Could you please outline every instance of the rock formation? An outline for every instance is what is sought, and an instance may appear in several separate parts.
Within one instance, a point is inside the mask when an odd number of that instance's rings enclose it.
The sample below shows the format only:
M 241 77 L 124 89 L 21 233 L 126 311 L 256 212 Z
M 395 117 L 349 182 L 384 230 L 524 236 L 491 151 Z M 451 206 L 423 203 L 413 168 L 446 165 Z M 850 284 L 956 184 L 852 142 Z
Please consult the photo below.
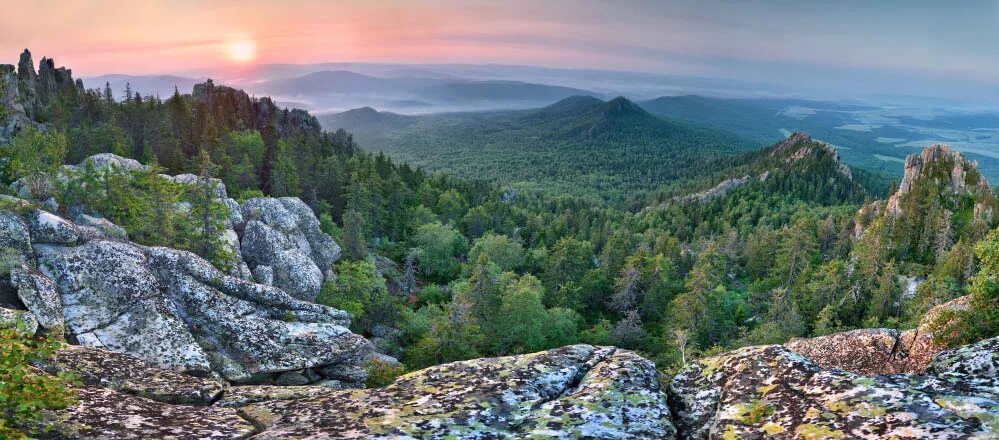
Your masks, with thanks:
M 944 144 L 937 144 L 926 147 L 921 153 L 907 156 L 904 165 L 904 175 L 897 191 L 887 200 L 886 207 L 888 213 L 894 216 L 901 215 L 901 201 L 922 181 L 929 181 L 936 187 L 940 194 L 967 194 L 976 198 L 975 215 L 976 219 L 991 222 L 994 210 L 993 204 L 986 204 L 982 199 L 991 198 L 991 190 L 983 177 L 979 173 L 975 162 L 966 160 L 960 152 L 951 150 L 949 146 Z
M 4 209 L 0 232 L 5 238 L 4 248 L 25 263 L 12 269 L 10 278 L 24 307 L 32 313 L 41 328 L 58 331 L 63 328 L 70 339 L 81 344 L 133 355 L 161 367 L 198 374 L 215 374 L 234 382 L 267 381 L 269 376 L 295 371 L 308 371 L 311 376 L 357 381 L 355 370 L 365 362 L 373 349 L 369 342 L 348 330 L 349 317 L 345 312 L 298 300 L 278 288 L 253 283 L 222 273 L 193 253 L 166 248 L 139 246 L 89 226 L 82 226 L 10 197 L 4 201 L 17 207 Z M 354 375 L 346 378 L 336 375 L 339 368 Z
M 53 437 L 136 439 L 145 438 L 244 438 L 251 435 L 261 439 L 347 438 L 409 438 L 432 439 L 457 438 L 528 438 L 675 439 L 670 413 L 653 364 L 631 352 L 614 348 L 577 345 L 529 355 L 456 362 L 411 373 L 380 389 L 342 390 L 325 387 L 242 386 L 222 388 L 212 381 L 160 370 L 132 358 L 95 349 L 67 348 L 58 353 L 55 360 L 41 366 L 47 371 L 72 371 L 83 378 L 83 385 L 77 388 L 81 400 L 71 408 L 47 416 L 54 424 Z
M 26 49 L 22 52 L 15 72 L 15 65 L 0 65 L 0 140 L 13 138 L 24 127 L 33 126 L 44 129 L 44 125 L 34 122 L 35 116 L 61 93 L 67 90 L 82 91 L 82 82 L 74 81 L 71 70 L 62 67 L 56 68 L 53 59 L 44 58 L 40 61 L 38 71 L 35 70 L 31 53 Z
M 789 341 L 785 346 L 791 350 L 805 356 L 823 368 L 834 368 L 860 374 L 874 375 L 908 373 L 920 373 L 926 370 L 932 359 L 945 348 L 934 343 L 931 330 L 932 324 L 941 311 L 948 309 L 958 310 L 967 307 L 967 297 L 962 297 L 936 307 L 925 314 L 918 328 L 902 331 L 891 329 L 861 329 L 812 338 L 800 338 Z
M 670 383 L 670 396 L 680 438 L 703 439 L 769 438 L 844 439 L 848 438 L 941 439 L 995 438 L 999 430 L 999 388 L 995 378 L 999 368 L 999 337 L 973 345 L 943 352 L 936 357 L 925 373 L 916 375 L 865 376 L 834 369 L 824 369 L 808 359 L 781 346 L 748 347 L 688 364 Z

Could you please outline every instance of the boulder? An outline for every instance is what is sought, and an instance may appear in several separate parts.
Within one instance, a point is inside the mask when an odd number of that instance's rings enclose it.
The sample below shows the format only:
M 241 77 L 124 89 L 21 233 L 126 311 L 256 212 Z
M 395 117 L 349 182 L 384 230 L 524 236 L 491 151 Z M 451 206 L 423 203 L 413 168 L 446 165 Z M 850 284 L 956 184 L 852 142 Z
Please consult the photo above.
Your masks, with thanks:
M 789 349 L 803 355 L 823 368 L 834 368 L 860 374 L 875 375 L 923 372 L 938 353 L 946 348 L 934 342 L 932 328 L 934 321 L 942 311 L 967 307 L 967 297 L 961 297 L 944 304 L 938 305 L 926 313 L 917 328 L 903 331 L 892 329 L 861 329 L 811 338 L 795 338 L 784 345 Z
M 42 433 L 45 437 L 54 438 L 134 440 L 157 439 L 191 440 L 212 439 L 234 439 L 247 438 L 256 432 L 256 428 L 248 421 L 242 418 L 236 410 L 231 408 L 172 405 L 104 388 L 85 386 L 77 388 L 78 402 L 69 408 L 46 417 L 53 426 L 51 431 Z
M 329 235 L 321 231 L 314 213 L 299 198 L 258 198 L 250 199 L 242 205 L 241 212 L 244 222 L 241 245 L 243 258 L 253 271 L 260 266 L 268 266 L 273 273 L 272 284 L 287 291 L 291 295 L 304 300 L 314 300 L 323 282 L 333 277 L 332 266 L 340 255 L 340 248 Z
M 61 334 L 64 326 L 63 310 L 60 297 L 55 284 L 48 278 L 27 264 L 22 264 L 11 270 L 10 275 L 11 283 L 17 288 L 18 296 L 22 304 L 34 315 L 40 326 L 48 330 L 54 330 Z
M 126 158 L 110 153 L 99 153 L 91 156 L 85 159 L 81 166 L 88 163 L 97 170 L 101 171 L 115 169 L 128 172 L 137 171 L 147 171 L 149 167 L 141 164 L 140 162 L 134 159 Z
M 195 342 L 184 322 L 176 317 L 173 306 L 162 294 L 161 285 L 148 266 L 146 255 L 140 247 L 127 243 L 103 240 L 96 240 L 74 247 L 35 245 L 39 269 L 56 284 L 60 295 L 67 332 L 72 335 L 82 344 L 130 354 L 165 368 L 206 373 L 210 371 L 207 358 Z
M 70 245 L 75 245 L 80 237 L 80 233 L 76 225 L 69 221 L 49 212 L 41 210 L 35 210 L 27 216 L 31 239 L 32 243 Z
M 669 386 L 670 397 L 680 438 L 703 439 L 758 438 L 876 438 L 921 439 L 994 438 L 999 412 L 999 389 L 995 383 L 997 338 L 976 345 L 940 354 L 924 375 L 865 376 L 836 369 L 826 369 L 787 348 L 779 346 L 748 347 L 688 364 L 672 380 Z
M 280 439 L 337 437 L 341 438 L 502 439 L 531 438 L 670 439 L 674 434 L 664 393 L 659 389 L 658 376 L 653 364 L 631 352 L 608 347 L 576 345 L 528 355 L 471 360 L 437 366 L 405 375 L 383 388 L 340 391 L 295 399 L 274 399 L 243 407 L 241 413 L 264 428 L 256 439 Z
M 22 328 L 25 334 L 33 335 L 37 332 L 39 324 L 32 313 L 24 310 L 20 310 L 4 308 L 0 308 L 0 329 L 11 328 Z
M 158 368 L 131 356 L 89 347 L 66 345 L 60 349 L 49 359 L 38 365 L 43 370 L 53 374 L 61 372 L 71 373 L 87 386 L 109 388 L 115 391 L 149 399 L 163 403 L 193 405 L 210 405 L 223 394 L 223 384 L 218 381 L 196 377 Z
M 92 228 L 97 230 L 96 237 L 109 239 L 122 240 L 127 240 L 127 232 L 121 227 L 104 218 L 100 218 L 81 213 L 77 215 L 74 221 L 78 226 Z

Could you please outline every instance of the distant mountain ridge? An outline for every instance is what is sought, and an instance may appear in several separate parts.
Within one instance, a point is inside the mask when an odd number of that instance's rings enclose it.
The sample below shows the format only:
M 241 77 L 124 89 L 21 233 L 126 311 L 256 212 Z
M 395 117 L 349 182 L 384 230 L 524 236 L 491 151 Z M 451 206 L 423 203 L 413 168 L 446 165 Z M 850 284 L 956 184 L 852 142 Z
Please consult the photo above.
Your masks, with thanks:
M 585 195 L 607 200 L 635 197 L 707 167 L 710 161 L 749 149 L 751 143 L 729 132 L 677 121 L 658 118 L 626 98 L 619 97 L 606 101 L 590 96 L 574 95 L 537 109 L 405 116 L 365 108 L 319 117 L 326 130 L 343 128 L 351 132 L 365 150 L 383 152 L 415 165 L 471 179 L 484 179 L 549 193 Z M 627 196 L 618 191 L 628 187 Z

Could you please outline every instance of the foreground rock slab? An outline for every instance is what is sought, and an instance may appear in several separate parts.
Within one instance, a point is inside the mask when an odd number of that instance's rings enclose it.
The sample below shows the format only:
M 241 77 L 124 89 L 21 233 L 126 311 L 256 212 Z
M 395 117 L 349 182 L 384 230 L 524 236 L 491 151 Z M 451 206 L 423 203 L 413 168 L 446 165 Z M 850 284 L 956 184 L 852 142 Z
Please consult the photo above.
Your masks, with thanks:
M 705 439 L 775 438 L 838 439 L 994 439 L 999 437 L 999 389 L 996 378 L 999 366 L 999 337 L 976 344 L 940 353 L 923 374 L 866 376 L 835 369 L 824 369 L 806 358 L 781 346 L 748 347 L 689 364 L 670 383 L 671 401 L 680 438 Z
M 667 439 L 675 436 L 665 395 L 659 388 L 657 374 L 653 364 L 631 352 L 614 348 L 577 345 L 524 356 L 481 359 L 436 366 L 403 376 L 394 383 L 379 389 L 351 390 L 292 400 L 275 400 L 243 407 L 241 413 L 265 429 L 254 438 L 263 439 L 312 438 L 406 438 L 433 439 L 472 438 L 538 438 Z

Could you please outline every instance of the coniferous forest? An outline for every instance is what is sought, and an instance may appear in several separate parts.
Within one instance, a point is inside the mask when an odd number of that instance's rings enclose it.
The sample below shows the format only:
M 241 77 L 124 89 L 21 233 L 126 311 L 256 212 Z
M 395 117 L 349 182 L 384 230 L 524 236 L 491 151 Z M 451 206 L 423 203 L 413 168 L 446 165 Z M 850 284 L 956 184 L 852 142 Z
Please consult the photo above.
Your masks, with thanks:
M 261 195 L 299 197 L 317 212 L 322 228 L 341 244 L 344 258 L 336 265 L 337 280 L 324 285 L 316 301 L 351 313 L 354 328 L 413 369 L 461 359 L 532 352 L 579 342 L 626 347 L 646 354 L 664 371 L 676 370 L 684 361 L 735 347 L 772 343 L 866 327 L 911 328 L 929 308 L 969 293 L 986 307 L 950 334 L 954 343 L 977 340 L 998 332 L 991 278 L 995 273 L 994 197 L 973 167 L 967 168 L 966 189 L 948 187 L 938 178 L 920 178 L 894 185 L 886 207 L 882 177 L 864 171 L 860 176 L 841 163 L 833 149 L 800 133 L 764 149 L 747 151 L 732 135 L 708 129 L 689 129 L 675 142 L 660 124 L 651 129 L 661 140 L 643 149 L 651 154 L 662 144 L 664 157 L 687 158 L 701 139 L 715 147 L 697 166 L 655 178 L 669 183 L 641 191 L 645 199 L 619 196 L 634 186 L 608 187 L 606 198 L 514 189 L 494 180 L 459 178 L 425 171 L 367 151 L 344 129 L 324 128 L 306 111 L 280 108 L 272 101 L 209 81 L 164 98 L 129 89 L 115 97 L 110 87 L 87 89 L 74 85 L 61 87 L 28 115 L 49 129 L 25 128 L 3 145 L 3 189 L 18 181 L 45 190 L 61 208 L 81 205 L 123 227 L 133 242 L 192 250 L 224 269 L 230 258 L 218 242 L 224 208 L 211 200 L 211 189 L 174 184 L 155 178 L 159 173 L 218 178 L 239 201 Z M 44 181 L 64 164 L 76 164 L 97 153 L 111 153 L 150 165 L 149 171 L 99 170 L 84 166 L 76 179 Z M 604 163 L 588 172 L 613 182 L 634 169 L 612 169 Z M 951 157 L 922 172 L 947 178 L 956 165 Z M 628 142 L 628 133 L 650 133 L 630 124 L 615 142 Z M 583 167 L 570 149 L 557 160 Z M 491 151 L 483 160 L 503 161 L 502 152 Z M 81 188 L 104 188 L 100 197 Z M 170 209 L 180 201 L 191 209 Z

